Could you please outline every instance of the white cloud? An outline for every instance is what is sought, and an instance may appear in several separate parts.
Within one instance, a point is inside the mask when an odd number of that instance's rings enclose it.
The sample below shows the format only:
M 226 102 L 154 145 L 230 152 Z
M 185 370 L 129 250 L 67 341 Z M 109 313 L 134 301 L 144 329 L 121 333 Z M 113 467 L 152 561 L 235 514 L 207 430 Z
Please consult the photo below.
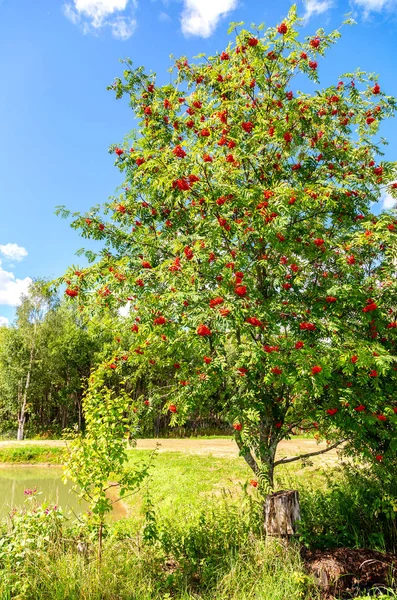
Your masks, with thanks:
M 9 325 L 9 319 L 3 316 L 0 316 L 0 328 L 1 326 L 5 326 Z
M 0 253 L 6 258 L 10 260 L 17 261 L 21 261 L 24 257 L 28 255 L 28 254 L 25 248 L 18 245 L 14 243 L 9 243 L 4 245 L 0 245 Z
M 104 21 L 108 16 L 118 12 L 124 11 L 127 8 L 128 0 L 74 0 L 75 8 L 77 12 L 82 14 L 91 19 L 94 27 L 101 27 Z
M 32 279 L 28 277 L 21 279 L 16 278 L 12 272 L 7 271 L 2 268 L 0 262 L 0 305 L 17 306 L 20 302 L 21 295 L 26 293 L 30 284 L 32 283 Z
M 132 36 L 136 27 L 136 21 L 133 16 L 133 12 L 137 5 L 137 0 L 72 0 L 72 3 L 67 3 L 63 5 L 64 14 L 70 21 L 76 25 L 81 25 L 84 33 L 97 31 L 105 27 L 110 28 L 113 37 L 124 41 Z
M 382 206 L 383 210 L 388 210 L 393 208 L 396 206 L 397 200 L 394 198 L 389 194 L 385 194 L 385 195 L 382 200 Z
M 314 15 L 318 15 L 322 14 L 332 8 L 333 4 L 333 0 L 304 0 L 305 12 L 303 18 L 306 22 Z
M 80 20 L 79 14 L 74 10 L 72 5 L 70 4 L 64 4 L 63 9 L 64 14 L 72 23 L 76 25 L 79 23 L 79 18 Z
M 171 18 L 168 13 L 164 12 L 160 12 L 162 13 L 159 13 L 158 18 L 160 21 L 165 22 L 171 21 Z
M 130 313 L 131 307 L 131 302 L 127 302 L 124 306 L 120 307 L 118 310 L 119 315 L 123 317 L 128 317 Z
M 396 0 L 352 0 L 352 4 L 363 11 L 364 17 L 368 17 L 370 13 L 375 12 L 380 12 L 389 11 L 393 9 L 397 4 Z
M 136 20 L 132 18 L 129 19 L 123 16 L 119 16 L 109 23 L 113 37 L 120 40 L 124 41 L 130 38 L 133 34 L 136 28 Z
M 237 7 L 238 0 L 183 0 L 183 11 L 181 15 L 181 26 L 183 34 L 187 36 L 192 35 L 200 36 L 206 38 L 210 36 L 215 30 L 221 17 L 225 16 Z

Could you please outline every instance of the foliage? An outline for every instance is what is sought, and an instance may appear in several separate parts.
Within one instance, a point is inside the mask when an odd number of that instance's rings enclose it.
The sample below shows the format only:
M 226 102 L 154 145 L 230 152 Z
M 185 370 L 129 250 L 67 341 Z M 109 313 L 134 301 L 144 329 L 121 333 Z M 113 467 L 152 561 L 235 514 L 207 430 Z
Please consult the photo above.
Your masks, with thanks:
M 375 463 L 392 461 L 397 448 L 395 434 L 397 424 L 395 343 L 397 330 L 396 213 L 391 211 L 376 216 L 370 211 L 385 189 L 396 197 L 396 164 L 384 160 L 377 136 L 381 122 L 395 114 L 396 101 L 385 93 L 374 75 L 360 71 L 346 74 L 326 90 L 319 87 L 318 62 L 341 35 L 338 30 L 328 34 L 321 29 L 301 42 L 298 36 L 295 6 L 279 27 L 249 31 L 236 26 L 234 39 L 222 53 L 207 57 L 201 54 L 193 64 L 182 56 L 171 71 L 171 83 L 158 87 L 155 76 L 125 61 L 124 75 L 111 86 L 118 99 L 126 95 L 140 125 L 123 143 L 110 149 L 125 180 L 119 195 L 84 215 L 75 213 L 73 224 L 85 237 L 103 241 L 102 251 L 85 253 L 92 266 L 82 270 L 70 269 L 65 276 L 67 294 L 87 315 L 114 315 L 122 306 L 127 314 L 124 320 L 114 320 L 115 345 L 99 369 L 109 383 L 117 372 L 133 388 L 143 373 L 151 374 L 147 395 L 138 398 L 140 416 L 160 406 L 171 415 L 171 424 L 182 423 L 192 410 L 208 410 L 215 401 L 233 427 L 240 450 L 266 492 L 272 484 L 277 444 L 294 430 L 315 431 L 336 444 L 345 439 L 345 449 Z M 313 93 L 297 90 L 304 77 L 309 80 Z
M 51 600 L 66 598 L 73 600 L 142 600 L 209 600 L 215 597 L 220 600 L 258 600 L 264 598 L 271 600 L 283 600 L 287 598 L 294 600 L 316 600 L 318 596 L 311 580 L 304 572 L 299 554 L 295 548 L 287 552 L 275 545 L 265 550 L 262 543 L 252 540 L 240 556 L 230 555 L 228 572 L 220 574 L 215 586 L 207 590 L 197 589 L 197 583 L 186 578 L 173 576 L 173 566 L 162 557 L 152 548 L 138 548 L 135 542 L 124 540 L 120 542 L 106 543 L 100 570 L 95 563 L 71 551 L 46 560 L 41 557 L 29 564 L 28 590 L 24 592 L 23 600 L 31 600 L 41 597 Z M 0 579 L 0 591 L 7 600 L 15 597 L 10 590 L 9 584 Z
M 36 324 L 36 340 L 29 387 L 27 395 L 25 437 L 59 438 L 65 428 L 85 429 L 82 407 L 83 396 L 91 370 L 109 356 L 110 348 L 119 347 L 114 335 L 115 322 L 122 317 L 116 314 L 109 318 L 87 320 L 75 306 L 54 295 L 49 308 L 43 310 L 42 318 Z M 26 325 L 26 317 L 22 318 L 29 310 L 30 302 L 28 294 L 22 301 L 22 305 L 12 326 L 0 328 L 0 437 L 8 439 L 16 438 L 17 420 L 21 398 L 29 365 L 29 354 L 31 339 L 31 324 Z M 215 408 L 220 414 L 221 408 L 214 403 L 209 415 L 192 412 L 184 427 L 174 428 L 171 435 L 180 436 L 217 434 L 228 431 L 229 427 L 215 412 Z M 139 413 L 141 417 L 139 431 L 145 437 L 160 437 L 169 435 L 169 415 L 162 412 L 163 403 L 148 411 Z M 124 386 L 134 399 L 134 409 L 138 411 L 140 404 L 137 399 L 146 395 L 152 374 L 142 371 L 139 380 L 132 385 L 127 381 Z M 157 385 L 167 384 L 172 373 L 165 371 L 157 374 Z M 122 373 L 117 373 L 112 377 L 112 386 L 116 391 L 121 387 Z
M 32 557 L 36 560 L 46 558 L 52 553 L 59 544 L 63 534 L 64 518 L 62 511 L 58 506 L 51 506 L 46 503 L 39 504 L 37 490 L 25 490 L 27 507 L 19 510 L 15 509 L 11 512 L 7 530 L 1 532 L 0 543 L 0 572 L 5 573 L 11 592 L 18 594 L 28 589 L 28 585 L 26 567 Z
M 301 499 L 302 521 L 299 528 L 300 541 L 308 546 L 324 548 L 343 546 L 352 547 L 369 547 L 383 551 L 397 552 L 397 484 L 394 476 L 384 471 L 377 474 L 357 465 L 346 464 L 341 468 L 329 473 L 321 493 L 315 488 L 302 483 L 298 484 L 302 490 Z
M 276 484 L 281 489 L 291 488 L 299 490 L 302 518 L 299 528 L 299 541 L 309 547 L 368 547 L 375 550 L 397 552 L 397 486 L 394 474 L 390 475 L 384 465 L 378 465 L 378 471 L 368 469 L 367 465 L 344 463 L 333 466 L 324 466 L 319 456 L 311 466 L 300 465 L 299 469 L 287 466 L 281 467 L 276 477 Z M 158 455 L 149 483 L 150 495 L 156 517 L 156 523 L 168 523 L 173 533 L 180 522 L 181 531 L 184 523 L 192 524 L 192 514 L 212 514 L 214 502 L 218 509 L 217 498 L 229 497 L 231 515 L 237 506 L 244 506 L 248 501 L 243 490 L 248 490 L 253 502 L 261 500 L 257 490 L 250 485 L 250 472 L 242 460 L 204 456 L 184 456 L 178 453 L 164 452 Z M 132 532 L 140 522 L 134 502 L 129 523 Z M 259 532 L 254 522 L 261 516 L 253 510 L 242 509 L 250 514 L 252 530 Z M 125 531 L 126 523 L 115 523 L 115 529 Z M 144 451 L 133 450 L 131 458 L 137 451 L 140 459 Z
M 117 536 L 112 536 L 111 529 L 105 542 L 101 565 L 94 560 L 93 547 L 89 532 L 66 529 L 58 539 L 51 538 L 46 546 L 47 554 L 36 552 L 27 555 L 21 570 L 12 570 L 9 562 L 0 569 L 0 598 L 14 598 L 22 591 L 24 600 L 36 598 L 57 599 L 118 600 L 164 600 L 168 598 L 183 600 L 208 600 L 215 597 L 221 600 L 252 600 L 262 598 L 276 600 L 308 598 L 315 599 L 316 595 L 312 581 L 304 572 L 297 546 L 287 550 L 277 542 L 266 544 L 254 534 L 246 511 L 247 505 L 240 506 L 229 499 L 225 502 L 212 502 L 206 514 L 201 511 L 191 514 L 183 529 L 178 521 L 158 521 L 160 541 L 142 544 L 140 539 L 119 528 Z M 83 552 L 78 552 L 78 543 Z
M 149 545 L 157 541 L 164 555 L 172 557 L 180 566 L 180 570 L 183 577 L 196 578 L 205 588 L 213 584 L 212 578 L 219 576 L 219 572 L 229 565 L 231 556 L 238 555 L 245 541 L 256 535 L 261 536 L 262 530 L 261 510 L 253 500 L 251 496 L 245 495 L 242 501 L 238 506 L 229 494 L 224 494 L 222 501 L 212 502 L 197 513 L 190 511 L 182 522 L 178 523 L 171 517 L 158 523 L 154 534 L 146 537 Z M 155 520 L 153 511 L 149 511 L 149 518 L 146 522 L 152 532 Z
M 101 552 L 103 526 L 105 517 L 112 507 L 112 500 L 107 496 L 108 489 L 117 488 L 120 499 L 138 488 L 147 474 L 151 463 L 137 465 L 133 468 L 126 466 L 127 458 L 127 444 L 126 435 L 131 405 L 131 398 L 122 390 L 117 393 L 112 389 L 104 387 L 99 370 L 91 378 L 91 387 L 85 397 L 84 409 L 85 413 L 85 434 L 69 432 L 68 436 L 69 440 L 66 453 L 64 474 L 65 478 L 73 481 L 75 491 L 90 504 L 93 520 L 99 527 L 99 556 Z M 117 482 L 111 481 L 116 477 Z
M 234 459 L 180 456 L 176 453 L 161 453 L 158 457 L 149 485 L 149 500 L 143 510 L 150 513 L 150 530 L 145 537 L 138 534 L 145 524 L 134 519 L 125 519 L 107 526 L 101 565 L 94 559 L 99 530 L 83 521 L 76 524 L 61 520 L 61 527 L 52 529 L 46 541 L 50 520 L 41 525 L 42 509 L 35 513 L 29 509 L 19 512 L 23 525 L 9 529 L 2 526 L 0 538 L 7 538 L 2 543 L 19 548 L 26 537 L 43 550 L 28 551 L 22 565 L 17 569 L 11 560 L 0 565 L 0 597 L 14 597 L 23 584 L 23 600 L 43 597 L 53 600 L 63 598 L 92 600 L 121 598 L 141 600 L 163 600 L 168 596 L 182 600 L 242 600 L 299 598 L 316 599 L 316 592 L 303 569 L 297 546 L 293 545 L 287 550 L 281 543 L 262 540 L 261 505 L 254 489 L 249 496 L 236 485 L 236 479 L 243 479 L 249 472 L 247 467 L 243 470 Z M 390 499 L 396 493 L 395 482 L 385 480 L 382 491 L 382 477 L 377 478 L 358 467 L 348 467 L 344 470 L 322 469 L 305 468 L 302 476 L 288 474 L 287 467 L 280 469 L 281 485 L 292 476 L 292 485 L 300 490 L 303 519 L 300 533 L 301 541 L 313 547 L 323 540 L 346 546 L 368 546 L 375 549 L 392 550 L 396 537 L 389 537 L 396 520 L 389 513 Z M 221 478 L 227 491 L 220 492 L 215 482 Z M 171 479 L 176 479 L 174 488 L 161 486 Z M 205 482 L 199 494 L 199 480 Z M 33 533 L 45 537 L 38 541 Z

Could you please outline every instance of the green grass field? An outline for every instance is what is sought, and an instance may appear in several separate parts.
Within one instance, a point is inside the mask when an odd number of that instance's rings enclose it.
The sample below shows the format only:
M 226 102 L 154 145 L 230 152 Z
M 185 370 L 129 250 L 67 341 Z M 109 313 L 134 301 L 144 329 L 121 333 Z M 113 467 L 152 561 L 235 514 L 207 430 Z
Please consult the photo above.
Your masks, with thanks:
M 164 517 L 171 513 L 179 518 L 185 518 L 187 514 L 207 505 L 226 494 L 235 499 L 241 496 L 243 486 L 247 487 L 249 493 L 255 496 L 255 491 L 248 483 L 254 476 L 242 457 L 230 458 L 223 458 L 204 455 L 194 455 L 177 452 L 161 452 L 155 457 L 151 470 L 151 475 L 145 483 L 142 491 L 127 500 L 132 518 L 138 517 L 142 510 L 142 499 L 147 489 L 160 517 Z M 299 463 L 295 466 L 282 467 L 276 477 L 278 487 L 293 488 L 298 484 L 302 485 L 306 479 L 306 486 L 320 488 L 324 485 L 327 478 L 327 469 L 318 464 L 316 466 L 304 468 Z M 129 452 L 131 465 L 149 460 L 150 452 L 142 450 L 133 450 Z

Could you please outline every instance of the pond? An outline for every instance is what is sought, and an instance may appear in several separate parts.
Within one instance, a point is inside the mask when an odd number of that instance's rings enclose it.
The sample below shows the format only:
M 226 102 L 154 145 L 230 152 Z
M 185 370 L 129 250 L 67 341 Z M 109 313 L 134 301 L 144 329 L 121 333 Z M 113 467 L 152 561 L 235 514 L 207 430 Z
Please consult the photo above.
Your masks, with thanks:
M 72 518 L 88 509 L 87 504 L 81 501 L 71 489 L 71 483 L 64 484 L 62 480 L 62 467 L 45 467 L 5 466 L 0 468 L 0 520 L 5 518 L 13 508 L 23 507 L 25 498 L 24 490 L 37 488 L 39 502 L 47 502 L 61 507 L 66 515 Z M 113 508 L 111 519 L 118 519 L 125 515 L 125 507 L 120 503 L 116 503 Z

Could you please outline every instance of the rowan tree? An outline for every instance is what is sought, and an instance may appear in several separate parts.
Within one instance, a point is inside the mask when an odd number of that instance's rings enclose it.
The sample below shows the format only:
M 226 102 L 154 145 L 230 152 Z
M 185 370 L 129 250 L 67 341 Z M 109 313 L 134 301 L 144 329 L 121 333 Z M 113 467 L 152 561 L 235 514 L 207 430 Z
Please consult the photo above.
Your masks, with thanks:
M 273 485 L 274 466 L 300 457 L 275 460 L 277 444 L 298 430 L 313 431 L 329 441 L 329 448 L 344 442 L 344 450 L 358 453 L 382 467 L 395 456 L 397 419 L 396 379 L 396 239 L 397 223 L 395 210 L 374 215 L 371 208 L 386 190 L 397 198 L 396 164 L 382 159 L 380 122 L 395 115 L 396 101 L 385 93 L 376 76 L 359 71 L 343 75 L 325 90 L 319 85 L 319 64 L 341 33 L 318 30 L 314 36 L 300 40 L 295 7 L 276 28 L 247 30 L 240 24 L 231 25 L 234 38 L 223 52 L 190 62 L 184 57 L 175 61 L 169 85 L 158 85 L 155 75 L 126 61 L 123 77 L 110 86 L 118 99 L 126 95 L 139 124 L 123 143 L 110 148 L 125 179 L 120 194 L 101 207 L 74 216 L 73 224 L 85 237 L 103 241 L 103 252 L 87 254 L 92 264 L 80 272 L 68 271 L 66 291 L 87 313 L 116 310 L 129 304 L 131 310 L 114 332 L 120 343 L 98 370 L 102 382 L 114 369 L 132 379 L 140 369 L 149 371 L 159 365 L 174 369 L 167 388 L 151 387 L 149 405 L 165 398 L 174 423 L 182 422 L 191 409 L 219 394 L 241 452 L 266 490 Z M 298 84 L 314 91 L 298 91 Z

